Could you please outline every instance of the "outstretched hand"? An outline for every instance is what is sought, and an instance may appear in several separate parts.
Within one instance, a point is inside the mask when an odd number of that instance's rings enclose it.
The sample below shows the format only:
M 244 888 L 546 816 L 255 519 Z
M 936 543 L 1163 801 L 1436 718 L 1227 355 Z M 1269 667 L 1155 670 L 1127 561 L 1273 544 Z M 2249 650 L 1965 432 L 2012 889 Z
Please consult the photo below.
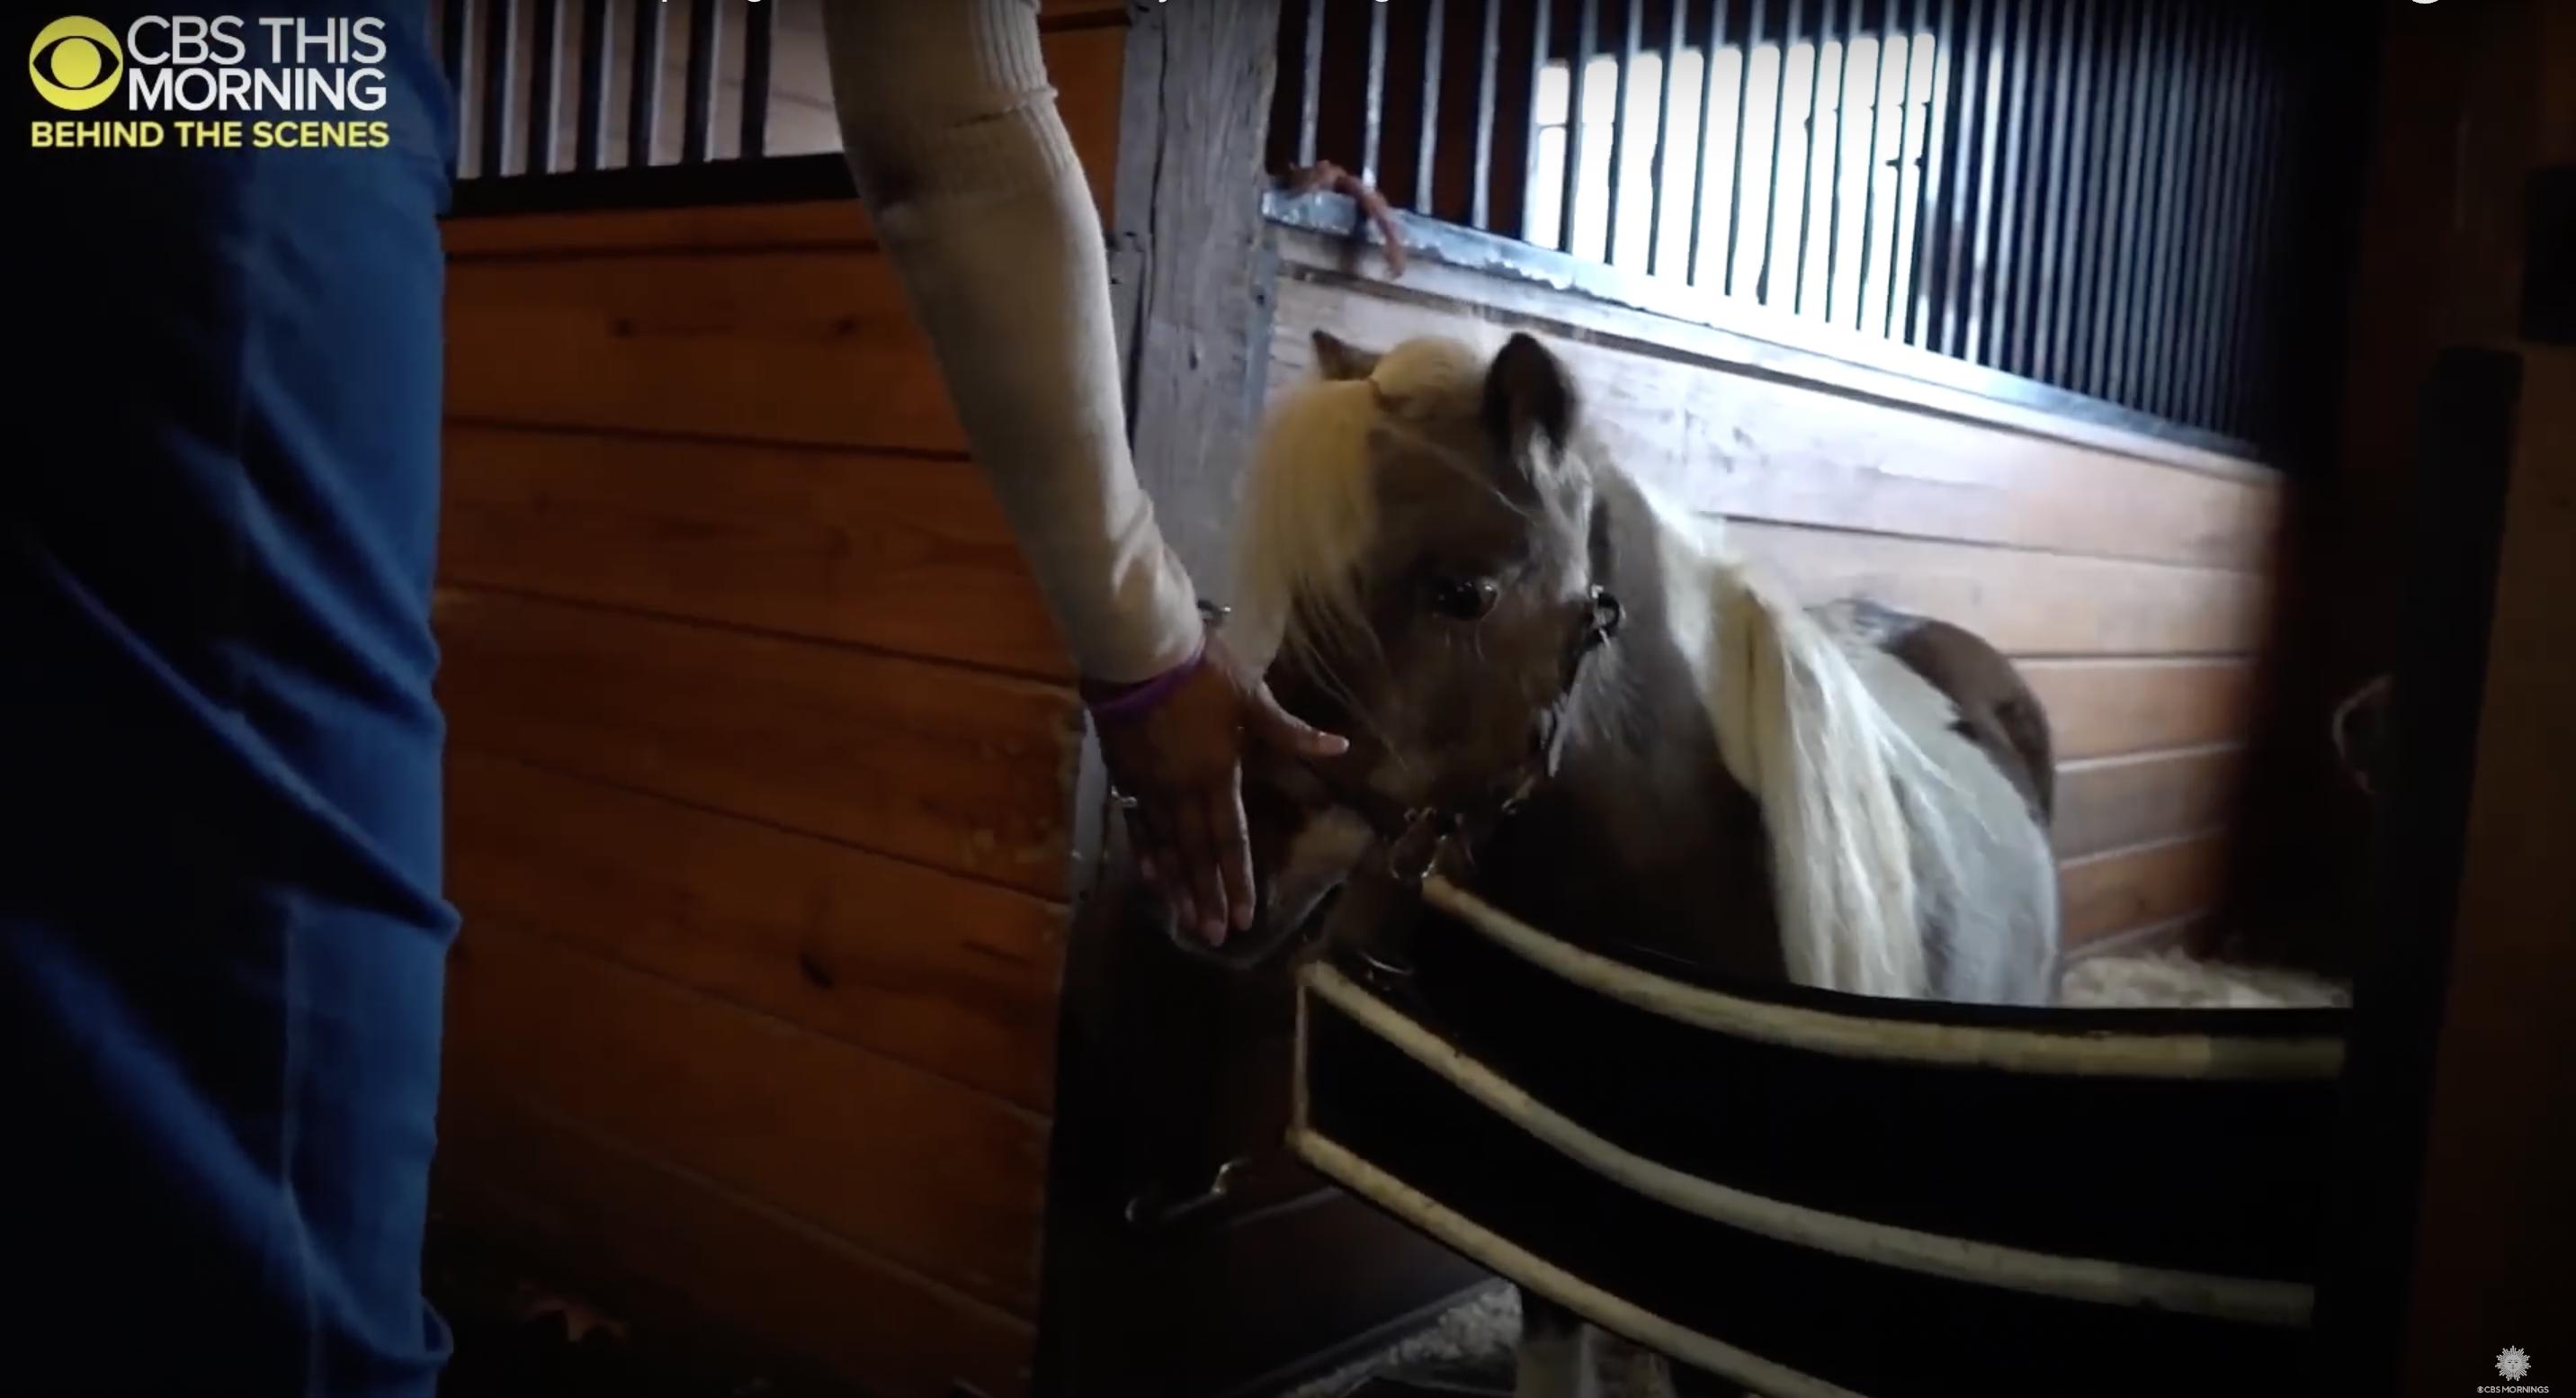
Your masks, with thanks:
M 1134 719 L 1103 727 L 1099 740 L 1113 785 L 1130 801 L 1125 812 L 1142 873 L 1166 898 L 1179 920 L 1212 945 L 1221 945 L 1228 933 L 1250 928 L 1257 908 L 1251 852 L 1241 794 L 1242 758 L 1254 743 L 1294 757 L 1327 758 L 1348 751 L 1347 739 L 1317 730 L 1285 711 L 1259 677 L 1245 674 L 1215 634 L 1209 635 L 1206 660 L 1163 701 Z

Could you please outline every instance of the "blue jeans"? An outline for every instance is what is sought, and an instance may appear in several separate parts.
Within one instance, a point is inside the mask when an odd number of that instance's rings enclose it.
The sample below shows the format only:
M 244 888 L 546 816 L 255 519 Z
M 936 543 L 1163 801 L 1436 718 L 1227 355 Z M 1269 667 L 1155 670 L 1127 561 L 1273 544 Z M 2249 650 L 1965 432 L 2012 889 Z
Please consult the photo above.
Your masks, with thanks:
M 421 1292 L 421 1244 L 434 1135 L 443 967 L 456 918 L 441 896 L 441 723 L 428 618 L 437 514 L 447 102 L 413 13 L 388 33 L 389 148 L 358 150 L 55 150 L 30 152 L 20 224 L 35 236 L 15 273 L 26 307 L 0 540 L 0 1058 L 0 1258 L 13 1298 L 0 1317 L 0 1392 L 281 1398 L 425 1398 L 449 1343 Z M 251 14 L 352 14 L 365 6 L 271 3 Z M 118 34 L 144 6 L 88 6 Z

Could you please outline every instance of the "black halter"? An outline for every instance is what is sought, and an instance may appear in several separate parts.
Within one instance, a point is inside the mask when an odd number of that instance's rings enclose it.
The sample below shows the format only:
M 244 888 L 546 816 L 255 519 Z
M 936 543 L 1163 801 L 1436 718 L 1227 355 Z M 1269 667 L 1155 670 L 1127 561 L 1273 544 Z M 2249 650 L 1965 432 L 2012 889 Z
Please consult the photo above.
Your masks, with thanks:
M 1493 800 L 1405 807 L 1372 788 L 1344 781 L 1327 769 L 1314 772 L 1336 801 L 1358 813 L 1376 833 L 1382 852 L 1378 866 L 1355 871 L 1354 880 L 1383 881 L 1409 896 L 1450 857 L 1472 852 L 1518 811 L 1555 775 L 1562 755 L 1566 713 L 1580 681 L 1585 661 L 1618 635 L 1625 610 L 1615 593 L 1598 585 L 1589 588 L 1590 613 L 1566 654 L 1558 693 L 1542 714 L 1528 755 L 1492 787 Z M 1419 900 L 1408 896 L 1380 909 L 1350 940 L 1359 953 L 1384 973 L 1403 976 L 1411 971 L 1403 952 Z

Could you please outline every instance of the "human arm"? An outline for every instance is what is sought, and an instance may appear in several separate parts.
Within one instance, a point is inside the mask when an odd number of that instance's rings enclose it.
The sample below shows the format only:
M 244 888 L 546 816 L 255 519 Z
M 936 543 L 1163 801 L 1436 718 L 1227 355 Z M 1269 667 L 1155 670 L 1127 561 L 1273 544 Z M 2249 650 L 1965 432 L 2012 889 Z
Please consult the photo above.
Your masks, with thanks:
M 1209 643 L 1189 577 L 1161 535 L 1130 458 L 1100 219 L 1057 111 L 1040 52 L 1035 0 L 826 0 L 827 47 L 846 152 L 877 235 L 928 338 L 979 465 L 991 483 L 1096 705 L 1170 677 L 1147 703 L 1099 724 L 1112 778 L 1140 803 L 1131 815 L 1138 848 L 1184 918 L 1212 940 L 1251 919 L 1253 891 L 1237 781 L 1245 735 L 1321 755 L 1340 747 L 1282 712 L 1257 679 L 1202 651 Z

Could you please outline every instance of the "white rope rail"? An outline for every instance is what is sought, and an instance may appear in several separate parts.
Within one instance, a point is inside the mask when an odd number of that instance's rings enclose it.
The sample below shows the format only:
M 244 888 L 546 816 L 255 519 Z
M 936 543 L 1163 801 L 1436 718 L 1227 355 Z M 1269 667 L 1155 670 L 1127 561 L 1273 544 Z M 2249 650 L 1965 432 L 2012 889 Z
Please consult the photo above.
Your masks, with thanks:
M 1516 955 L 1557 977 L 1660 1017 L 1769 1043 L 1845 1057 L 1983 1068 L 2020 1073 L 2214 1080 L 2329 1080 L 2341 1075 L 2345 1041 L 2332 1034 L 2292 1038 L 2180 1033 L 2056 1032 L 2025 1028 L 1938 1024 L 1753 1000 L 1662 977 L 1555 939 L 1433 873 L 1420 884 L 1423 899 Z

